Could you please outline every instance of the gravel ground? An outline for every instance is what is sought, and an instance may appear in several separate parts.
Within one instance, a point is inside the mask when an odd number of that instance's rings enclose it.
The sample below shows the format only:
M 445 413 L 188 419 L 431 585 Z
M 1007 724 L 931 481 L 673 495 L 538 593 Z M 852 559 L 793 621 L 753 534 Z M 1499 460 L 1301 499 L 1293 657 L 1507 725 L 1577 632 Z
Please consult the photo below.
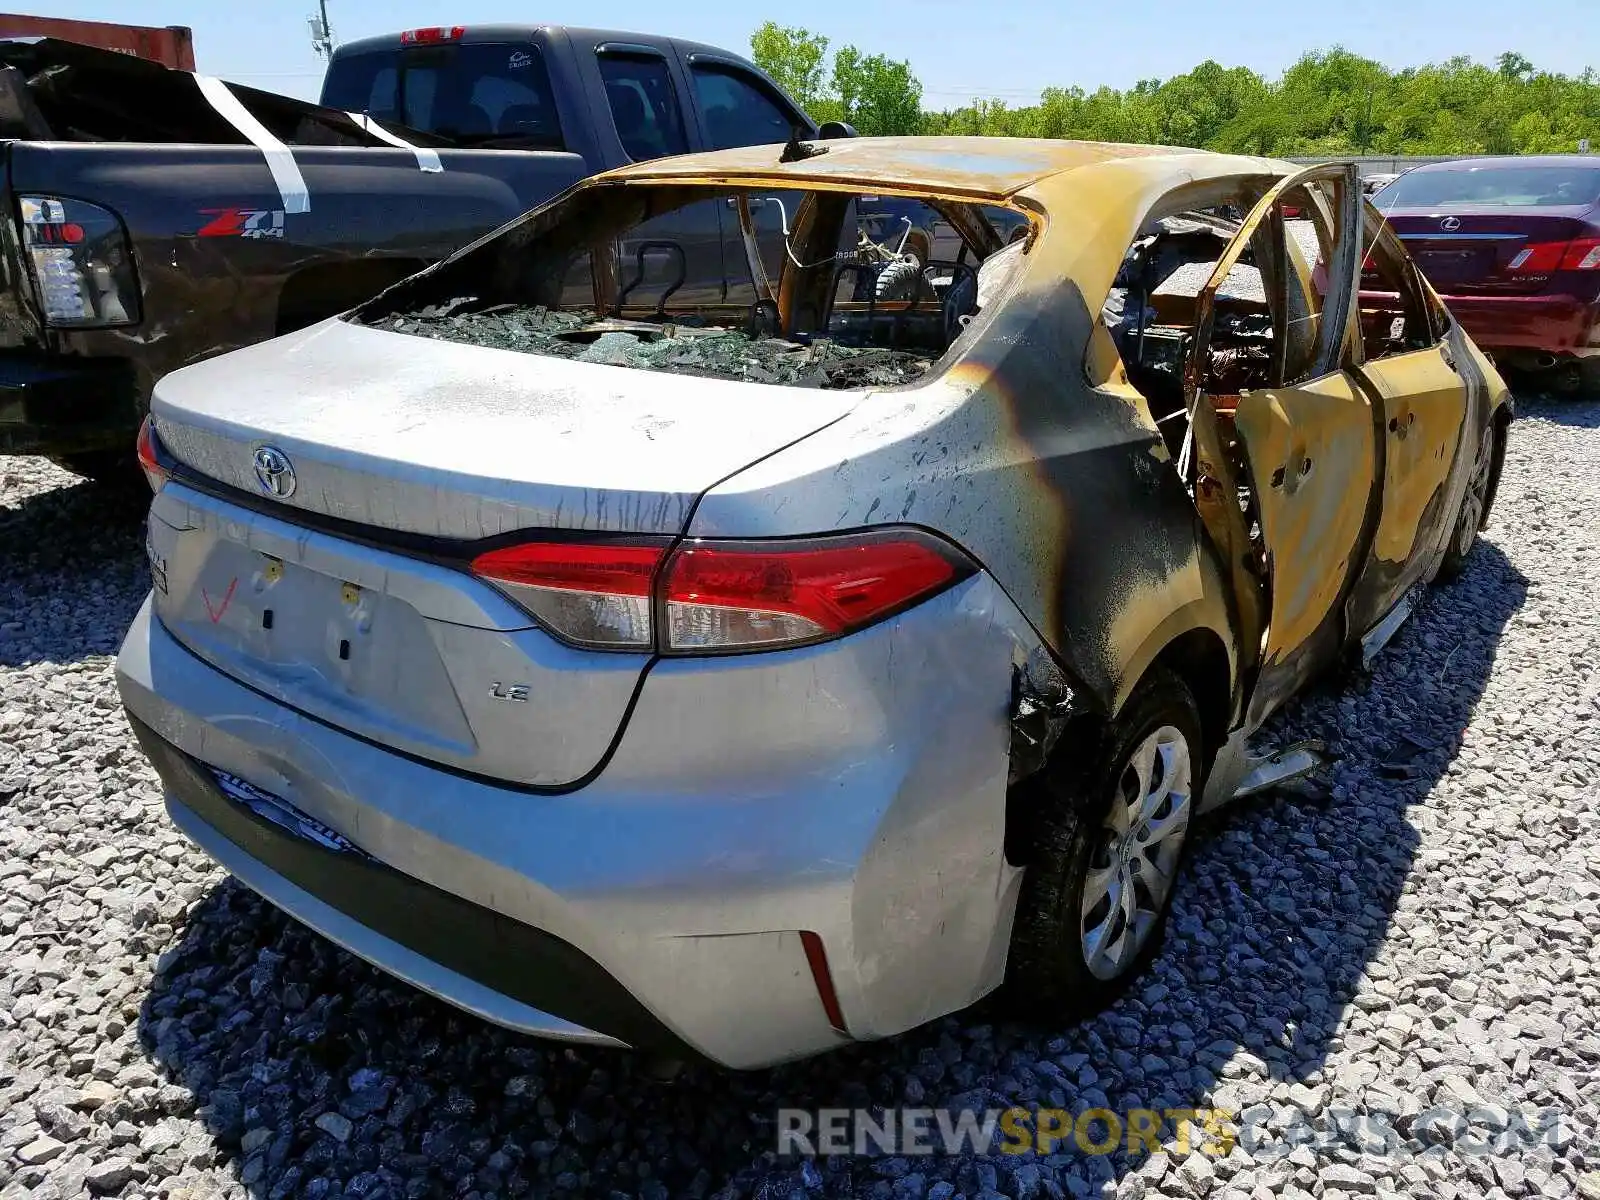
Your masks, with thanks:
M 1084 1025 L 1034 1031 L 964 1014 L 892 1041 L 766 1072 L 730 1076 L 695 1066 L 662 1083 L 629 1054 L 561 1049 L 496 1030 L 395 983 L 299 927 L 222 875 L 165 823 L 156 786 L 115 703 L 111 655 L 145 588 L 139 496 L 88 488 L 37 459 L 0 458 L 0 1199 L 83 1196 L 248 1197 L 765 1196 L 983 1197 L 1325 1195 L 1600 1196 L 1597 906 L 1600 890 L 1600 403 L 1530 405 L 1516 426 L 1493 525 L 1460 583 L 1438 591 L 1366 678 L 1311 695 L 1274 734 L 1325 737 L 1338 753 L 1328 795 L 1278 796 L 1241 807 L 1205 831 L 1175 900 L 1174 935 L 1152 971 L 1112 1012 Z M 802 1160 L 774 1155 L 776 1108 L 895 1106 L 1227 1107 L 1273 1132 L 1293 1105 L 1318 1136 L 1292 1152 L 1281 1137 L 1218 1158 L 1200 1154 L 1011 1156 Z M 1552 1143 L 1482 1154 L 1416 1115 L 1433 1106 L 1478 1111 L 1478 1129 L 1523 1109 L 1561 1115 Z M 1394 1115 L 1398 1152 L 1382 1156 L 1336 1133 L 1344 1109 Z

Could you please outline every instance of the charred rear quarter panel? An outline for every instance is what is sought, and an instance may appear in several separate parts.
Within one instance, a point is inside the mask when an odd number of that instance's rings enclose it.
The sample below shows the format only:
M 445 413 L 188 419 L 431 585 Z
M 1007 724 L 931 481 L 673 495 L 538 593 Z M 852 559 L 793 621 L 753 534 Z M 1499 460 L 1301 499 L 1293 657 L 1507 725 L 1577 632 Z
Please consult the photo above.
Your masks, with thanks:
M 1083 354 L 1096 319 L 1065 259 L 1046 239 L 1015 296 L 993 315 L 976 320 L 945 373 L 925 386 L 874 394 L 841 421 L 712 489 L 701 501 L 689 529 L 691 536 L 766 536 L 907 523 L 925 526 L 952 538 L 991 572 L 1036 630 L 1106 710 L 1115 710 L 1166 643 L 1192 628 L 1210 629 L 1231 662 L 1235 658 L 1228 606 L 1217 563 L 1146 406 L 1137 396 L 1087 386 Z M 1130 242 L 1139 208 L 1124 221 Z M 1110 253 L 1119 261 L 1124 241 Z

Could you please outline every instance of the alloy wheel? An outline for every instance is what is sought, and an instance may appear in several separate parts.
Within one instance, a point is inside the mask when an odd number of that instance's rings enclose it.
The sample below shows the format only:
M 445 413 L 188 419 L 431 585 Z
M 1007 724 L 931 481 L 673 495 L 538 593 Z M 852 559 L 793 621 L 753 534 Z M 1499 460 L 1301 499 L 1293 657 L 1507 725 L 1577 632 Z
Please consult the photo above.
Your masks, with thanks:
M 1121 975 L 1136 958 L 1157 926 L 1173 884 L 1192 813 L 1193 762 L 1189 745 L 1182 731 L 1164 724 L 1140 743 L 1125 765 L 1089 863 L 1083 889 L 1081 927 L 1084 964 L 1097 979 L 1109 980 Z

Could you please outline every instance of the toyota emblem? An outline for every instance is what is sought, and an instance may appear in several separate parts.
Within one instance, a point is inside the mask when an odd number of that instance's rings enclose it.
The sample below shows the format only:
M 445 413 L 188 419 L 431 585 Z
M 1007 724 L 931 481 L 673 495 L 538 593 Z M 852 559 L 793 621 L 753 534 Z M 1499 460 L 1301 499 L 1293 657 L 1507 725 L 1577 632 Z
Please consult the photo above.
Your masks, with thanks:
M 1461 225 L 1461 221 L 1458 217 L 1452 216 L 1447 216 L 1441 220 L 1441 229 L 1448 232 L 1453 232 L 1460 229 Z
M 281 499 L 289 497 L 295 490 L 296 478 L 292 465 L 284 452 L 270 445 L 262 445 L 254 451 L 252 460 L 255 474 L 263 490 L 274 497 Z

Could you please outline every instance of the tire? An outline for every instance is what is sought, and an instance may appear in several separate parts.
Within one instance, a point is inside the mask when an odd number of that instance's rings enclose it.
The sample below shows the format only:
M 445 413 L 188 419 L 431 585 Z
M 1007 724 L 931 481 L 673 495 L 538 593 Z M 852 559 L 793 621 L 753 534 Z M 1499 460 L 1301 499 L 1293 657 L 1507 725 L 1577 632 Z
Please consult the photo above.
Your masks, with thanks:
M 1580 360 L 1579 370 L 1582 399 L 1595 400 L 1600 400 L 1600 357 L 1592 357 Z
M 1489 429 L 1481 440 L 1472 470 L 1438 574 L 1441 580 L 1449 581 L 1460 575 L 1477 540 L 1478 534 L 1487 522 L 1491 503 L 1497 462 L 1503 454 L 1504 426 L 1499 420 L 1492 420 Z
M 1577 398 L 1585 388 L 1585 373 L 1577 361 L 1569 361 L 1552 368 L 1545 376 L 1550 392 L 1554 395 L 1565 398 Z
M 130 438 L 130 449 L 92 451 L 51 457 L 51 461 L 71 472 L 92 481 L 119 484 L 133 481 L 138 475 L 137 461 L 132 451 Z
M 1159 668 L 1142 681 L 1083 769 L 1066 778 L 1065 767 L 1051 764 L 1039 793 L 1043 812 L 1029 839 L 1028 859 L 1011 940 L 1004 999 L 1011 1012 L 1031 1019 L 1087 1016 L 1113 1002 L 1156 954 L 1163 938 L 1176 877 L 1185 860 L 1192 815 L 1203 787 L 1204 751 L 1198 709 L 1188 688 L 1174 675 Z M 1140 840 L 1138 821 L 1123 834 L 1118 823 L 1134 793 L 1155 794 L 1161 778 L 1151 770 L 1147 790 L 1136 767 L 1142 762 L 1167 772 L 1167 782 L 1181 784 L 1147 813 L 1148 827 L 1168 826 L 1171 833 L 1151 843 Z M 1137 911 L 1131 940 L 1125 908 L 1115 901 L 1130 894 Z

